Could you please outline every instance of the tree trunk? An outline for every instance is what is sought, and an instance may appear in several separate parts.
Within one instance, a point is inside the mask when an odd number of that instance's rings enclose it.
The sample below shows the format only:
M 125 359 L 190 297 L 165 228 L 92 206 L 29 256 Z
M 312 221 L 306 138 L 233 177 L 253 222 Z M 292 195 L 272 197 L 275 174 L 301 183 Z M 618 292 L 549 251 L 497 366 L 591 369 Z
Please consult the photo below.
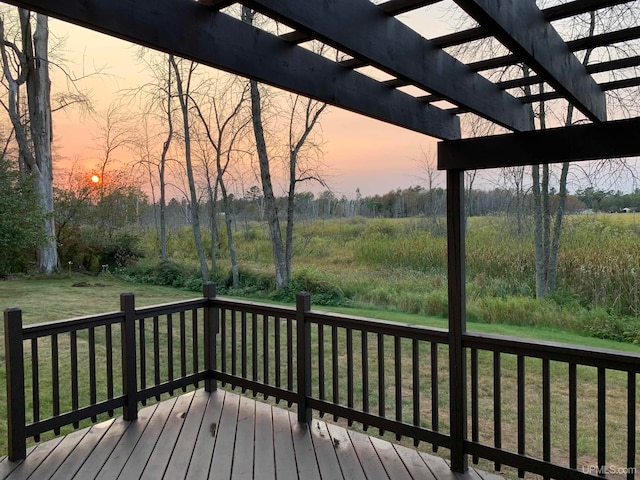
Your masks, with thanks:
M 239 272 L 235 244 L 233 236 L 232 225 L 231 203 L 223 178 L 223 173 L 219 156 L 217 160 L 218 170 L 218 178 L 222 196 L 225 215 L 225 219 L 226 231 L 231 263 L 233 288 L 239 288 Z
M 250 90 L 252 114 L 252 120 L 259 162 L 261 180 L 263 192 L 264 204 L 264 210 L 268 226 L 271 242 L 274 261 L 276 286 L 277 290 L 289 284 L 290 278 L 288 273 L 283 241 L 281 232 L 276 201 L 273 190 L 268 154 L 264 134 L 261 111 L 262 109 L 260 92 L 256 81 L 250 80 Z
M 202 278 L 205 282 L 209 280 L 210 274 L 202 240 L 201 229 L 199 214 L 199 203 L 196 188 L 191 156 L 190 122 L 189 119 L 189 105 L 190 83 L 193 70 L 190 69 L 187 80 L 186 90 L 183 85 L 183 79 L 174 56 L 170 54 L 170 61 L 175 75 L 179 101 L 181 107 L 183 119 L 185 151 L 185 165 L 187 173 L 189 188 L 191 208 L 190 220 L 194 236 L 194 240 L 200 265 Z
M 540 165 L 532 165 L 532 186 L 534 205 L 534 240 L 535 262 L 536 298 L 540 299 L 545 297 L 546 291 L 546 282 L 544 264 L 545 264 L 544 255 L 543 226 L 542 201 L 540 178 Z
M 59 267 L 53 210 L 52 161 L 51 149 L 52 135 L 52 125 L 50 101 L 50 86 L 48 52 L 48 18 L 37 13 L 35 33 L 31 28 L 31 14 L 28 10 L 18 9 L 21 32 L 22 49 L 20 50 L 14 45 L 14 53 L 18 56 L 20 64 L 18 78 L 13 78 L 6 51 L 7 41 L 4 34 L 4 24 L 0 18 L 0 31 L 3 43 L 1 49 L 4 68 L 4 75 L 7 81 L 9 98 L 8 104 L 9 116 L 13 126 L 19 149 L 19 159 L 20 171 L 32 175 L 39 197 L 39 203 L 45 218 L 44 223 L 45 238 L 38 250 L 37 265 L 39 270 L 46 273 L 51 273 Z M 24 123 L 20 109 L 20 89 L 22 84 L 26 85 L 28 110 L 28 126 Z
M 165 180 L 167 156 L 173 137 L 173 121 L 171 101 L 172 97 L 172 90 L 171 59 L 168 57 L 168 68 L 167 73 L 168 77 L 167 84 L 167 116 L 168 128 L 167 137 L 163 145 L 160 161 L 159 170 L 160 196 L 159 202 L 160 206 L 160 239 L 161 259 L 164 260 L 168 259 L 167 248 L 166 204 L 166 178 Z
M 47 273 L 51 273 L 59 267 L 55 230 L 52 161 L 51 147 L 52 137 L 52 125 L 50 99 L 51 84 L 49 74 L 48 51 L 48 18 L 40 14 L 36 14 L 36 28 L 33 36 L 29 36 L 30 24 L 30 13 L 20 9 L 21 26 L 23 30 L 23 44 L 27 53 L 27 60 L 31 70 L 26 81 L 28 98 L 31 135 L 35 160 L 35 165 L 31 169 L 40 197 L 41 206 L 45 215 L 45 241 L 38 251 L 38 270 Z

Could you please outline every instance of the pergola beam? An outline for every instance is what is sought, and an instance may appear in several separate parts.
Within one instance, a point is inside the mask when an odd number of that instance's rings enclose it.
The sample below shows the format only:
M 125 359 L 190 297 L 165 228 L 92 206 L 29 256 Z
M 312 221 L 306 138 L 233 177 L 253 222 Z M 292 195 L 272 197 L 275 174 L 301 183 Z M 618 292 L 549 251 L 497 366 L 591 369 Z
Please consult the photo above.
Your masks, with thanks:
M 442 170 L 463 170 L 496 168 L 551 163 L 618 158 L 640 156 L 640 142 L 636 141 L 640 127 L 640 118 L 581 125 L 550 129 L 451 141 L 446 141 L 438 143 L 438 168 Z
M 502 0 L 498 3 L 494 0 L 454 0 L 458 5 L 496 37 L 501 42 L 541 76 L 555 89 L 562 93 L 586 116 L 594 121 L 606 121 L 606 105 L 604 93 L 570 50 L 557 32 L 546 19 L 533 0 Z
M 329 2 L 322 0 L 247 0 L 243 3 L 278 21 L 318 39 L 369 64 L 462 107 L 511 130 L 524 131 L 531 128 L 526 108 L 511 95 L 503 91 L 481 75 L 471 72 L 467 66 L 447 53 L 433 46 L 429 41 L 400 21 L 390 16 L 368 0 L 351 0 L 347 2 Z
M 116 0 L 7 0 L 7 2 L 26 9 L 37 11 L 120 38 L 196 61 L 200 63 L 251 78 L 386 122 L 442 139 L 460 138 L 459 119 L 450 113 L 427 104 L 405 93 L 392 89 L 364 75 L 346 68 L 330 60 L 220 12 L 212 12 L 210 8 L 196 2 L 167 0 Z

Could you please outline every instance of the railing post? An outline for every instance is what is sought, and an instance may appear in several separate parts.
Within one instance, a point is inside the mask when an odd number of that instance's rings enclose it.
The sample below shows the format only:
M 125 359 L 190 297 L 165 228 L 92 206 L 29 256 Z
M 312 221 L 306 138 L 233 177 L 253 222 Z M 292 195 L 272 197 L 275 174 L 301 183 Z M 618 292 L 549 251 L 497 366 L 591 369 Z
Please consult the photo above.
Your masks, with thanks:
M 216 283 L 208 282 L 203 285 L 203 295 L 208 301 L 204 311 L 204 365 L 207 372 L 207 377 L 205 380 L 205 389 L 208 393 L 217 390 L 217 383 L 213 376 L 213 371 L 217 368 L 216 359 L 216 335 L 219 329 L 219 309 L 211 304 L 216 297 Z
M 123 410 L 123 418 L 128 421 L 137 419 L 137 402 L 138 398 L 137 385 L 136 345 L 135 338 L 135 296 L 131 293 L 124 293 L 120 295 L 121 310 L 124 314 L 124 319 L 121 329 L 122 374 L 123 388 L 123 393 L 126 398 Z
M 447 231 L 448 253 L 448 296 L 449 342 L 450 393 L 451 468 L 454 472 L 465 473 L 468 467 L 468 459 L 463 445 L 467 437 L 467 399 L 466 376 L 466 357 L 463 345 L 463 335 L 466 330 L 465 252 L 464 177 L 464 171 L 460 170 L 447 171 Z
M 310 325 L 306 320 L 306 312 L 309 312 L 311 308 L 311 298 L 309 293 L 305 292 L 299 292 L 296 297 L 296 316 L 297 338 L 297 377 L 298 403 L 297 407 L 298 415 L 298 422 L 307 424 L 311 422 L 311 408 L 308 407 L 307 400 L 311 393 L 311 340 Z
M 8 308 L 4 312 L 5 352 L 6 374 L 7 404 L 8 452 L 9 460 L 14 461 L 26 458 L 26 431 L 24 366 L 22 320 L 21 310 L 16 308 Z

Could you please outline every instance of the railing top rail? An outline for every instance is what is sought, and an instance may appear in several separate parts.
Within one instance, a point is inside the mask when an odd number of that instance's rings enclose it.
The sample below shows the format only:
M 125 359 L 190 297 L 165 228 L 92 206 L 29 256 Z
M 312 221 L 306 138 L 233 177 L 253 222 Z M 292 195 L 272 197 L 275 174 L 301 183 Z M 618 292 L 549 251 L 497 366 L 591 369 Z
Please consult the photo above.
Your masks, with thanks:
M 174 313 L 178 313 L 207 306 L 208 299 L 201 297 L 197 298 L 174 302 L 136 308 L 135 313 L 136 319 L 140 319 Z
M 431 341 L 435 340 L 442 343 L 446 343 L 448 338 L 448 332 L 447 330 L 434 327 L 430 327 L 384 320 L 372 319 L 364 317 L 339 314 L 329 312 L 311 311 L 304 314 L 310 322 L 319 324 L 364 330 L 372 332 L 426 340 Z
M 216 306 L 228 308 L 237 310 L 287 318 L 288 317 L 295 318 L 296 314 L 296 309 L 293 307 L 289 307 L 251 301 L 240 300 L 223 297 L 216 297 L 210 301 Z
M 30 339 L 48 336 L 95 327 L 110 325 L 124 321 L 124 312 L 120 311 L 114 311 L 101 314 L 78 317 L 67 319 L 40 323 L 23 326 L 23 333 L 24 339 Z M 135 318 L 139 319 L 186 311 L 206 306 L 208 300 L 202 297 L 193 299 L 143 307 L 135 309 Z
M 376 319 L 312 310 L 305 313 L 305 318 L 312 323 L 349 328 L 393 335 L 429 340 L 435 340 L 442 343 L 446 343 L 448 336 L 448 331 L 443 329 Z M 286 307 L 257 302 L 232 299 L 223 297 L 216 297 L 212 301 L 216 306 L 279 317 L 288 317 L 295 318 L 296 312 L 295 307 Z
M 68 319 L 49 322 L 45 322 L 31 325 L 27 325 L 23 327 L 23 335 L 24 339 L 30 339 L 85 329 L 92 327 L 103 326 L 122 322 L 124 318 L 124 313 L 119 311 L 95 315 L 79 317 Z
M 640 372 L 640 355 L 628 352 L 597 348 L 588 348 L 583 346 L 573 345 L 556 342 L 527 339 L 475 332 L 468 332 L 463 335 L 463 343 L 464 347 L 525 356 L 590 366 L 606 368 L 630 372 Z

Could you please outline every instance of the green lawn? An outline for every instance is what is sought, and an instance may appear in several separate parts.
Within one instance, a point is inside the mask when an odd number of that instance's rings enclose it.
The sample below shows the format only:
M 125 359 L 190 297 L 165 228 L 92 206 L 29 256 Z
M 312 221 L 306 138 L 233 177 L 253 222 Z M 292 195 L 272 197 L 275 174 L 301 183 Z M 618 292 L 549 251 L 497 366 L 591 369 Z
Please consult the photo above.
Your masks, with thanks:
M 10 307 L 22 307 L 25 323 L 33 323 L 71 318 L 88 314 L 119 310 L 119 294 L 123 292 L 135 293 L 137 306 L 157 304 L 197 297 L 197 293 L 163 287 L 126 283 L 108 275 L 93 277 L 78 275 L 66 276 L 62 275 L 55 277 L 26 277 L 0 282 L 0 306 L 3 310 Z M 640 346 L 603 340 L 543 327 L 524 327 L 496 324 L 470 323 L 467 330 L 581 345 L 588 347 L 623 350 L 640 354 Z M 372 318 L 443 328 L 447 328 L 446 319 L 368 308 L 322 307 L 316 309 Z M 534 426 L 528 430 L 529 445 L 539 443 L 541 428 L 536 426 L 536 418 L 539 414 L 537 385 L 540 385 L 540 362 L 528 361 L 527 368 L 528 401 L 532 402 L 528 410 L 528 421 Z M 559 379 L 553 391 L 554 414 L 562 418 L 566 415 L 566 374 L 560 364 L 552 366 Z M 0 453 L 6 450 L 6 411 L 5 373 L 3 369 L 0 374 Z M 585 410 L 592 407 L 595 385 L 593 372 L 585 370 L 582 374 L 585 381 L 581 388 Z M 620 426 L 615 412 L 625 412 L 625 399 L 612 396 L 608 401 L 609 419 L 612 432 Z M 491 401 L 491 384 L 482 386 L 480 409 L 482 418 L 490 420 L 493 414 Z M 512 427 L 514 414 L 511 398 L 507 398 L 503 407 L 504 430 L 503 434 L 506 439 L 515 433 Z M 504 371 L 503 386 L 507 392 L 515 391 L 515 379 L 510 368 L 515 359 L 508 355 L 503 362 Z M 447 377 L 443 371 L 440 406 L 443 412 L 442 425 L 446 432 L 448 410 Z M 594 449 L 595 438 L 589 433 L 580 437 L 582 457 L 590 457 Z M 491 378 L 491 357 L 481 352 L 480 357 L 480 378 Z M 624 376 L 610 375 L 608 379 L 608 391 L 624 388 Z M 566 442 L 560 434 L 560 444 L 554 444 L 554 453 L 561 456 L 566 447 Z M 486 437 L 490 424 L 482 420 L 483 438 L 490 443 L 491 437 Z M 591 432 L 590 417 L 580 424 L 587 432 Z M 441 366 L 446 365 L 446 349 L 442 350 Z M 3 326 L 0 333 L 4 342 Z M 620 443 L 619 448 L 622 452 L 624 448 Z

